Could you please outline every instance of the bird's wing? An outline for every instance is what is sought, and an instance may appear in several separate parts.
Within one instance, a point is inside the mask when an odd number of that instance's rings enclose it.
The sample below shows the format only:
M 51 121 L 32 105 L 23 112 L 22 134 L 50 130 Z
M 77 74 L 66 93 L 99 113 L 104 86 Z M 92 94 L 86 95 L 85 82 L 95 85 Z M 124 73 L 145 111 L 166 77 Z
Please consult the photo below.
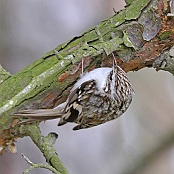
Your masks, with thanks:
M 75 121 L 82 112 L 83 107 L 82 104 L 84 100 L 88 98 L 93 91 L 89 91 L 97 85 L 95 85 L 95 81 L 93 80 L 88 80 L 81 84 L 81 85 L 71 92 L 67 100 L 67 102 L 61 118 L 58 125 L 62 125 L 68 122 L 75 122 Z

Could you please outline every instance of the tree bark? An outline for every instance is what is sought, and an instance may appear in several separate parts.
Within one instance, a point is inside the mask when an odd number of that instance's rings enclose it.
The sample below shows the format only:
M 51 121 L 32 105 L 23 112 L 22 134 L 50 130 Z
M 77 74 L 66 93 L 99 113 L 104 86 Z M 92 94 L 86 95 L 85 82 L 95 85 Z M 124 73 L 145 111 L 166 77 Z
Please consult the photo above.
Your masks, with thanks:
M 174 55 L 173 51 L 174 39 L 174 21 L 172 5 L 166 0 L 126 0 L 127 5 L 125 9 L 120 11 L 110 18 L 102 22 L 96 26 L 90 29 L 80 36 L 75 37 L 68 42 L 60 45 L 53 50 L 47 53 L 42 57 L 15 75 L 11 76 L 1 68 L 0 73 L 0 154 L 4 152 L 7 147 L 13 151 L 15 151 L 14 143 L 18 137 L 28 136 L 29 135 L 21 131 L 20 126 L 16 126 L 17 120 L 11 115 L 21 109 L 52 108 L 65 101 L 72 86 L 79 77 L 81 73 L 81 68 L 80 63 L 83 58 L 85 72 L 101 66 L 111 67 L 112 63 L 112 59 L 110 53 L 114 53 L 117 59 L 118 65 L 122 67 L 126 72 L 131 71 L 136 71 L 145 67 L 152 67 L 161 70 L 168 71 L 174 75 Z

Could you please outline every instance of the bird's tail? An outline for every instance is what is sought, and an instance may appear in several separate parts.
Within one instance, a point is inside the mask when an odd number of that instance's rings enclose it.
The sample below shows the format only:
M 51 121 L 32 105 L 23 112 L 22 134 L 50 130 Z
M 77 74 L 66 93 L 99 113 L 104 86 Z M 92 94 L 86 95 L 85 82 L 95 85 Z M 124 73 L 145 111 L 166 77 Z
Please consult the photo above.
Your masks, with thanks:
M 26 123 L 38 122 L 54 119 L 60 118 L 62 115 L 64 107 L 55 107 L 57 108 L 50 109 L 46 109 L 30 110 L 23 110 L 17 113 L 16 113 L 12 115 L 16 118 L 21 118 L 19 117 L 27 118 L 19 122 L 19 124 Z

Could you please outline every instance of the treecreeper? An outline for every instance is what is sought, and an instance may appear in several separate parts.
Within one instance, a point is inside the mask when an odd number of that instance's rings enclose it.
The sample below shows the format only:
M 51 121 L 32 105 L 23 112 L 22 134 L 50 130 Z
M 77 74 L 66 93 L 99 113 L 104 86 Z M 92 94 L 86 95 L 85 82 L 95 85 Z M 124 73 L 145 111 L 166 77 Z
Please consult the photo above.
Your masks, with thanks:
M 133 94 L 134 96 L 134 91 L 125 71 L 123 70 L 117 65 L 115 57 L 114 56 L 112 68 L 106 67 L 97 68 L 84 75 L 76 82 L 71 90 L 67 100 L 63 103 L 52 109 L 25 110 L 19 112 L 13 115 L 17 116 L 22 116 L 26 118 L 26 120 L 24 120 L 20 123 L 30 123 L 34 121 L 47 121 L 45 120 L 60 118 L 58 126 L 66 124 L 68 122 L 74 122 L 78 124 L 72 130 L 76 130 L 88 128 L 102 124 L 109 121 L 117 118 L 123 114 L 128 108 L 132 100 Z

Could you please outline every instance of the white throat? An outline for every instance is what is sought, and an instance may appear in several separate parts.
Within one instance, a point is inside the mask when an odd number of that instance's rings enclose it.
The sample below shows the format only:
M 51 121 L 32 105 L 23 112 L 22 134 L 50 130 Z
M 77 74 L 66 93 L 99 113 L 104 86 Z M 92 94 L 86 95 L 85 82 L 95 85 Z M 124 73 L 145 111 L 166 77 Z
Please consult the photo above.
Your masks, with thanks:
M 79 87 L 80 85 L 86 81 L 91 80 L 95 80 L 96 82 L 96 83 L 98 90 L 101 90 L 99 91 L 104 92 L 103 89 L 104 88 L 109 74 L 112 70 L 112 68 L 104 67 L 100 68 L 98 68 L 93 70 L 81 77 L 81 79 L 76 82 L 74 86 L 71 90 L 71 92 L 75 89 Z

